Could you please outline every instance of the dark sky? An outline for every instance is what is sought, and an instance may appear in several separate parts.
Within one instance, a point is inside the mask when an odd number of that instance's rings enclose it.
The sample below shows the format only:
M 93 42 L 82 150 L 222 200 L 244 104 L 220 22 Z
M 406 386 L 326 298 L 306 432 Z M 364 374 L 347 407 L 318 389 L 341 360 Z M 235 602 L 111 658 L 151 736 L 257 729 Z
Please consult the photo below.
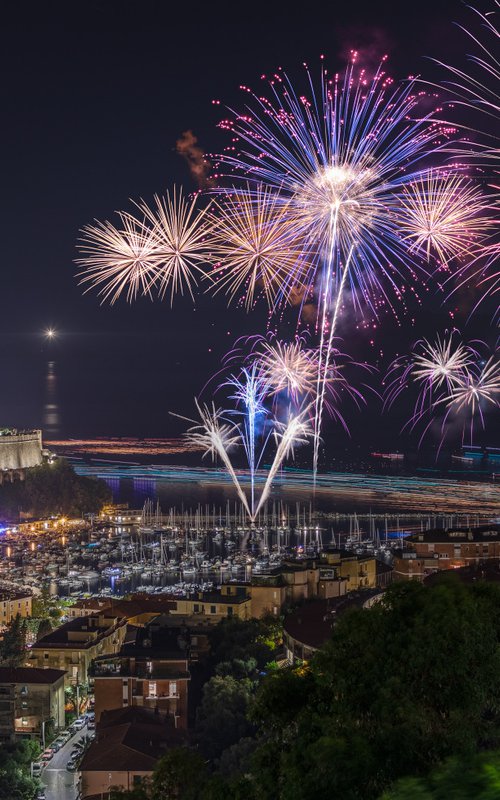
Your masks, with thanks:
M 464 56 L 465 38 L 452 22 L 471 19 L 466 7 L 456 0 L 421 0 L 412 4 L 398 0 L 358 0 L 351 2 L 193 4 L 189 2 L 74 0 L 62 4 L 19 2 L 2 7 L 1 80 L 2 277 L 0 424 L 41 425 L 48 360 L 55 361 L 55 385 L 62 434 L 173 435 L 179 427 L 167 411 L 190 412 L 191 400 L 218 365 L 221 355 L 237 335 L 264 329 L 265 311 L 248 316 L 242 311 L 226 312 L 224 302 L 201 297 L 193 313 L 191 302 L 178 301 L 175 308 L 143 300 L 131 306 L 100 307 L 95 294 L 82 297 L 74 277 L 75 244 L 79 228 L 93 219 L 112 218 L 113 211 L 129 207 L 128 197 L 150 199 L 176 182 L 194 190 L 186 163 L 175 153 L 175 143 L 184 130 L 192 129 L 207 152 L 220 150 L 227 142 L 216 124 L 221 112 L 210 103 L 214 97 L 229 105 L 240 103 L 239 83 L 257 85 L 260 74 L 282 65 L 292 75 L 306 59 L 313 66 L 322 52 L 331 66 L 342 66 L 342 55 L 355 45 L 371 58 L 386 51 L 390 54 L 389 72 L 399 78 L 415 72 L 436 79 L 436 68 L 425 56 L 458 62 Z M 379 411 L 367 412 L 355 426 L 358 438 L 372 428 Z M 61 333 L 56 344 L 46 345 L 40 333 L 51 324 Z M 382 428 L 394 441 L 397 425 L 385 419 Z M 445 326 L 438 309 L 426 324 Z

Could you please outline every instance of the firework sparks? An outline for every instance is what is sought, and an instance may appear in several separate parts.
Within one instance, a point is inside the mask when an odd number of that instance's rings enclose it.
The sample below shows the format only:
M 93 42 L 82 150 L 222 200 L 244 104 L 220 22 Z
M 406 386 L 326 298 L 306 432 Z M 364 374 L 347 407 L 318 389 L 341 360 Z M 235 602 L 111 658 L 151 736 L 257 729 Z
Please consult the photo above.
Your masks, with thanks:
M 145 222 L 150 226 L 150 235 L 154 243 L 157 262 L 158 293 L 161 300 L 169 290 L 171 302 L 179 291 L 182 295 L 185 290 L 193 297 L 193 288 L 197 283 L 197 275 L 204 274 L 202 264 L 206 262 L 211 245 L 210 235 L 212 226 L 209 221 L 208 208 L 196 209 L 197 195 L 189 202 L 183 195 L 182 189 L 177 192 L 174 188 L 171 196 L 168 191 L 166 197 L 154 196 L 155 206 L 151 208 L 141 201 L 138 206 L 144 217 Z
M 299 336 L 293 342 L 284 342 L 280 341 L 270 342 L 264 339 L 261 346 L 261 351 L 257 356 L 257 361 L 262 378 L 271 387 L 271 393 L 275 395 L 284 393 L 296 403 L 300 402 L 301 398 L 314 392 L 316 384 L 317 366 L 317 351 L 312 348 L 305 348 L 303 341 Z
M 85 293 L 96 288 L 103 303 L 108 302 L 113 305 L 123 293 L 130 303 L 140 294 L 152 297 L 152 292 L 157 276 L 156 246 L 149 232 L 136 220 L 126 214 L 120 213 L 121 227 L 116 227 L 109 222 L 97 222 L 84 228 L 80 248 L 84 256 L 76 261 L 82 268 L 80 275 L 80 284 L 86 286 Z
M 485 215 L 487 206 L 485 196 L 477 185 L 459 175 L 443 175 L 432 172 L 417 179 L 404 188 L 401 201 L 400 230 L 404 239 L 408 240 L 410 252 L 424 253 L 429 262 L 432 251 L 436 254 L 441 264 L 445 265 L 454 258 L 470 257 L 477 253 L 483 239 L 491 229 L 491 221 Z
M 396 212 L 404 186 L 421 174 L 417 169 L 418 161 L 433 148 L 437 130 L 430 116 L 415 114 L 418 100 L 413 83 L 395 89 L 381 66 L 371 81 L 363 70 L 357 70 L 354 58 L 343 79 L 337 76 L 331 80 L 323 70 L 319 92 L 307 72 L 311 99 L 296 93 L 287 76 L 279 72 L 270 82 L 272 95 L 270 100 L 251 93 L 255 107 L 222 124 L 244 143 L 242 155 L 234 155 L 234 146 L 220 159 L 236 173 L 259 181 L 274 189 L 310 250 L 306 284 L 319 297 L 317 325 L 320 336 L 316 392 L 313 471 L 317 472 L 320 434 L 334 339 L 346 288 L 356 308 L 368 306 L 376 316 L 384 305 L 392 305 L 385 284 L 390 284 L 399 300 L 405 291 L 400 282 L 404 271 L 416 278 L 408 246 L 399 232 Z
M 83 255 L 77 262 L 81 268 L 80 284 L 88 284 L 86 291 L 97 288 L 103 302 L 109 301 L 113 305 L 123 292 L 130 303 L 140 294 L 153 298 L 153 288 L 162 300 L 169 289 L 172 303 L 175 293 L 187 291 L 192 297 L 198 274 L 203 271 L 201 265 L 207 258 L 211 226 L 208 221 L 207 209 L 195 210 L 196 196 L 190 203 L 184 196 L 181 189 L 178 193 L 175 189 L 163 198 L 155 196 L 155 204 L 151 209 L 143 200 L 136 204 L 142 215 L 141 221 L 125 211 L 118 214 L 123 227 L 117 228 L 108 222 L 91 225 L 84 228 L 80 248 Z
M 301 413 L 296 416 L 291 416 L 287 423 L 277 424 L 275 432 L 275 437 L 278 442 L 275 455 L 265 482 L 263 490 L 255 511 L 254 518 L 256 517 L 269 495 L 272 484 L 280 467 L 286 458 L 293 453 L 295 447 L 302 444 L 306 444 L 313 434 L 313 430 L 306 418 L 309 408 L 306 407 Z
M 465 344 L 458 341 L 454 331 L 440 340 L 439 336 L 434 344 L 422 339 L 410 357 L 396 360 L 388 374 L 389 379 L 386 395 L 386 404 L 390 406 L 398 398 L 402 391 L 412 385 L 418 386 L 418 396 L 413 413 L 406 425 L 413 428 L 427 416 L 428 420 L 420 439 L 420 443 L 436 419 L 441 409 L 446 409 L 441 425 L 442 436 L 438 452 L 441 448 L 450 423 L 459 421 L 462 431 L 462 440 L 468 430 L 472 444 L 474 427 L 477 420 L 485 428 L 485 410 L 500 406 L 500 363 L 495 355 L 484 361 L 480 351 L 482 343 Z
M 237 426 L 227 421 L 224 415 L 226 413 L 221 409 L 216 409 L 214 404 L 209 405 L 205 404 L 201 405 L 195 400 L 200 421 L 179 417 L 195 424 L 184 435 L 186 443 L 191 446 L 204 450 L 204 457 L 210 455 L 213 461 L 219 457 L 225 467 L 249 516 L 251 515 L 247 500 L 232 464 L 229 453 L 242 444 L 241 434 Z
M 243 294 L 245 308 L 250 309 L 260 295 L 264 295 L 270 308 L 274 308 L 279 301 L 288 302 L 292 290 L 296 291 L 301 284 L 303 269 L 303 254 L 293 234 L 294 228 L 286 207 L 282 205 L 279 197 L 266 187 L 258 186 L 254 192 L 240 190 L 227 197 L 224 204 L 219 204 L 217 214 L 213 215 L 214 231 L 212 252 L 219 262 L 210 275 L 216 292 L 225 291 L 231 301 Z

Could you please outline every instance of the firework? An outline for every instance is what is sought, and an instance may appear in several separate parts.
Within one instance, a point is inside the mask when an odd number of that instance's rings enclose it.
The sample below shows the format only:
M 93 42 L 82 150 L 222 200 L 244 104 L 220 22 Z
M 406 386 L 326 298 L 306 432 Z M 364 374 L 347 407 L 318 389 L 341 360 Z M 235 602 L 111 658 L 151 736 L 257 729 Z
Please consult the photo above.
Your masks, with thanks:
M 266 437 L 259 456 L 255 460 L 255 448 L 256 430 L 251 431 L 243 425 L 230 422 L 229 417 L 235 411 L 218 409 L 213 405 L 201 404 L 195 400 L 200 421 L 179 417 L 195 424 L 183 435 L 190 446 L 204 450 L 204 456 L 210 455 L 214 461 L 218 457 L 223 464 L 251 521 L 254 522 L 259 511 L 269 494 L 271 486 L 278 471 L 286 458 L 293 454 L 295 447 L 306 442 L 309 435 L 309 427 L 305 418 L 308 408 L 289 420 L 284 424 L 272 419 L 269 433 Z M 266 444 L 272 431 L 276 444 L 276 451 L 259 500 L 255 504 L 255 488 L 252 482 L 252 495 L 250 505 L 231 461 L 231 452 L 243 445 L 248 457 L 254 457 L 254 463 L 249 465 L 254 477 Z M 248 405 L 257 401 L 248 399 L 250 395 L 258 390 L 258 384 L 253 383 L 249 389 L 240 384 Z M 245 413 L 244 418 L 248 426 L 248 418 Z M 260 413 L 260 407 L 256 414 Z
M 254 519 L 258 514 L 269 495 L 272 484 L 280 467 L 286 458 L 294 452 L 294 448 L 298 445 L 305 444 L 312 437 L 313 431 L 306 418 L 309 408 L 306 407 L 299 415 L 291 417 L 285 424 L 281 423 L 276 425 L 275 436 L 277 443 L 276 453 L 267 476 L 261 495 L 254 513 Z
M 153 297 L 153 289 L 162 299 L 169 289 L 172 303 L 175 293 L 187 291 L 192 297 L 197 274 L 203 271 L 201 265 L 208 256 L 210 226 L 206 209 L 195 211 L 196 198 L 190 202 L 175 189 L 163 198 L 155 196 L 152 209 L 143 200 L 136 204 L 142 215 L 141 220 L 126 212 L 119 212 L 121 227 L 117 228 L 107 221 L 84 227 L 80 247 L 83 256 L 76 261 L 81 267 L 80 284 L 88 284 L 86 291 L 97 288 L 103 302 L 114 304 L 123 292 L 129 302 L 136 299 L 139 294 Z
M 243 429 L 241 433 L 241 438 L 243 442 L 249 466 L 251 489 L 250 506 L 253 515 L 255 504 L 255 477 L 268 437 L 264 437 L 263 445 L 258 456 L 256 457 L 257 436 L 260 428 L 259 422 L 264 420 L 267 414 L 264 403 L 268 389 L 268 385 L 258 372 L 255 365 L 250 369 L 242 368 L 241 377 L 231 376 L 226 384 L 236 391 L 231 398 L 239 405 L 243 406 L 243 413 L 239 412 L 243 420 Z
M 85 293 L 92 289 L 97 289 L 103 303 L 109 301 L 112 306 L 123 292 L 130 303 L 140 294 L 152 297 L 152 290 L 157 278 L 157 269 L 156 246 L 149 232 L 139 222 L 128 215 L 119 213 L 121 227 L 116 227 L 109 222 L 97 222 L 84 228 L 80 248 L 83 255 L 77 262 L 82 268 L 80 275 L 80 284 L 86 286 Z
M 186 289 L 193 298 L 193 288 L 197 283 L 197 275 L 204 274 L 203 264 L 207 261 L 211 243 L 210 235 L 212 228 L 208 214 L 208 207 L 196 209 L 197 195 L 189 202 L 183 195 L 182 189 L 177 192 L 175 187 L 171 195 L 167 192 L 166 198 L 155 195 L 153 208 L 148 207 L 144 202 L 139 202 L 138 207 L 144 216 L 145 223 L 149 225 L 151 237 L 154 243 L 158 267 L 157 273 L 158 291 L 161 300 L 169 290 L 171 302 L 179 291 L 182 295 Z
M 200 421 L 179 417 L 195 424 L 184 435 L 186 442 L 191 446 L 204 450 L 204 457 L 210 455 L 213 461 L 219 456 L 226 469 L 249 516 L 251 515 L 247 500 L 232 464 L 229 453 L 242 444 L 241 434 L 237 426 L 226 419 L 222 409 L 216 409 L 214 404 L 201 404 L 195 399 L 196 406 Z
M 495 17 L 500 5 L 499 0 L 494 0 L 491 11 L 483 13 L 472 7 L 468 7 L 475 15 L 480 27 L 479 31 L 460 26 L 474 47 L 468 55 L 467 69 L 463 69 L 437 61 L 452 78 L 442 81 L 452 96 L 451 104 L 464 106 L 468 109 L 479 113 L 481 123 L 485 123 L 488 130 L 481 124 L 481 130 L 473 130 L 473 136 L 452 151 L 460 157 L 484 164 L 487 169 L 493 167 L 493 174 L 490 178 L 490 184 L 498 193 L 498 160 L 500 152 L 499 142 L 500 92 L 500 64 L 497 56 L 500 34 Z M 477 255 L 469 264 L 465 264 L 458 273 L 459 283 L 450 293 L 451 295 L 466 283 L 480 290 L 481 294 L 473 309 L 474 312 L 481 303 L 497 293 L 500 286 L 500 274 L 498 270 L 499 243 L 497 239 L 485 247 L 484 252 Z M 498 195 L 490 202 L 498 220 Z M 494 315 L 498 315 L 499 309 L 497 305 Z
M 433 343 L 423 339 L 417 341 L 411 354 L 397 359 L 390 367 L 385 380 L 385 406 L 390 408 L 400 395 L 411 385 L 418 385 L 419 391 L 412 421 L 418 420 L 432 405 L 436 399 L 449 392 L 462 381 L 469 365 L 477 353 L 473 348 L 462 343 L 458 338 L 458 333 L 455 329 L 446 333 L 442 338 L 438 335 Z
M 467 370 L 461 382 L 452 388 L 448 395 L 437 401 L 436 406 L 444 403 L 447 409 L 442 423 L 442 433 L 444 438 L 447 423 L 452 419 L 462 419 L 462 437 L 464 441 L 467 431 L 469 435 L 469 444 L 473 443 L 474 426 L 478 420 L 483 430 L 485 426 L 485 414 L 488 409 L 500 408 L 500 363 L 493 355 L 488 361 L 478 364 L 472 364 Z
M 311 395 L 314 391 L 316 386 L 317 366 L 317 350 L 312 348 L 305 348 L 302 337 L 297 337 L 291 342 L 275 341 L 271 342 L 266 339 L 262 339 L 260 352 L 256 356 L 260 374 L 263 380 L 268 384 L 273 395 L 279 395 L 284 394 L 296 404 L 305 396 Z
M 468 430 L 472 444 L 474 426 L 477 420 L 484 428 L 486 409 L 500 407 L 500 364 L 494 355 L 486 361 L 481 354 L 482 342 L 464 344 L 457 339 L 457 332 L 453 331 L 431 344 L 425 340 L 418 342 L 412 355 L 405 359 L 398 359 L 389 370 L 386 397 L 386 404 L 390 406 L 398 398 L 402 391 L 412 385 L 418 386 L 418 395 L 413 413 L 404 427 L 414 427 L 427 416 L 428 420 L 420 439 L 420 443 L 434 422 L 441 416 L 441 441 L 438 452 L 441 448 L 450 423 L 459 423 L 462 430 L 462 440 Z M 443 417 L 441 410 L 446 409 Z
M 461 25 L 459 26 L 473 44 L 475 50 L 467 56 L 469 62 L 465 70 L 436 60 L 451 75 L 451 79 L 442 81 L 453 97 L 453 103 L 462 105 L 477 111 L 493 120 L 495 128 L 493 134 L 485 134 L 484 130 L 480 133 L 489 140 L 486 146 L 476 145 L 473 151 L 480 150 L 475 154 L 487 159 L 498 160 L 498 120 L 500 112 L 500 65 L 497 55 L 500 36 L 500 32 L 494 20 L 494 11 L 484 14 L 473 7 L 469 7 L 476 15 L 480 22 L 481 33 L 476 33 Z M 492 4 L 495 11 L 500 7 L 500 3 L 496 0 Z M 471 153 L 471 146 L 467 152 Z
M 280 73 L 271 80 L 271 100 L 251 93 L 254 106 L 232 120 L 223 122 L 242 143 L 242 154 L 233 156 L 233 147 L 220 158 L 233 172 L 273 188 L 309 249 L 306 285 L 319 299 L 317 325 L 320 337 L 315 405 L 314 474 L 317 470 L 321 424 L 327 391 L 327 379 L 338 320 L 347 287 L 355 307 L 368 306 L 376 315 L 384 305 L 393 305 L 385 286 L 388 282 L 399 299 L 404 290 L 400 282 L 404 271 L 416 277 L 408 246 L 400 233 L 397 212 L 404 187 L 420 175 L 417 162 L 433 148 L 437 130 L 429 116 L 415 113 L 418 101 L 413 83 L 394 88 L 381 66 L 371 81 L 363 70 L 357 70 L 354 59 L 343 78 L 331 78 L 323 70 L 319 91 L 307 72 L 310 99 L 296 92 L 286 75 Z
M 217 214 L 213 214 L 214 231 L 212 250 L 214 258 L 219 261 L 211 273 L 215 293 L 225 291 L 231 301 L 243 294 L 245 308 L 250 309 L 261 294 L 265 297 L 269 306 L 273 309 L 278 302 L 288 302 L 291 291 L 302 285 L 303 269 L 303 254 L 294 235 L 294 228 L 286 207 L 275 193 L 259 185 L 254 192 L 239 190 L 225 198 L 224 204 L 218 204 Z
M 404 188 L 401 200 L 400 229 L 403 238 L 408 241 L 410 252 L 423 253 L 428 261 L 433 251 L 443 266 L 455 258 L 471 257 L 477 253 L 482 240 L 491 228 L 491 221 L 485 216 L 486 208 L 486 198 L 477 185 L 459 175 L 430 173 L 417 179 Z

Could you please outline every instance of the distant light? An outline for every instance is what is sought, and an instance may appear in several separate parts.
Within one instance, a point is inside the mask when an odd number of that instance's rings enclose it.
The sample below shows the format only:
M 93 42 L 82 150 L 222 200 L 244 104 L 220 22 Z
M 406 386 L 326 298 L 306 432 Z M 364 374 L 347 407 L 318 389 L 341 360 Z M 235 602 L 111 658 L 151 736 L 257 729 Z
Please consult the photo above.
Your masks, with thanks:
M 48 328 L 45 332 L 45 334 L 46 338 L 50 340 L 56 337 L 56 333 L 55 329 L 51 328 Z

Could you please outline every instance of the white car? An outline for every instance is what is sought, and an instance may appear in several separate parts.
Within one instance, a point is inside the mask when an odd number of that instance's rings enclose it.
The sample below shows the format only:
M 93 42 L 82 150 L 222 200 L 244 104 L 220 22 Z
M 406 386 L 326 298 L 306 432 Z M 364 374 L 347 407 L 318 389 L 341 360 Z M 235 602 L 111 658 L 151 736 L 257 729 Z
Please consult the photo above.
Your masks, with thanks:
M 77 719 L 72 723 L 73 727 L 77 730 L 82 730 L 86 723 L 86 719 L 81 717 Z

